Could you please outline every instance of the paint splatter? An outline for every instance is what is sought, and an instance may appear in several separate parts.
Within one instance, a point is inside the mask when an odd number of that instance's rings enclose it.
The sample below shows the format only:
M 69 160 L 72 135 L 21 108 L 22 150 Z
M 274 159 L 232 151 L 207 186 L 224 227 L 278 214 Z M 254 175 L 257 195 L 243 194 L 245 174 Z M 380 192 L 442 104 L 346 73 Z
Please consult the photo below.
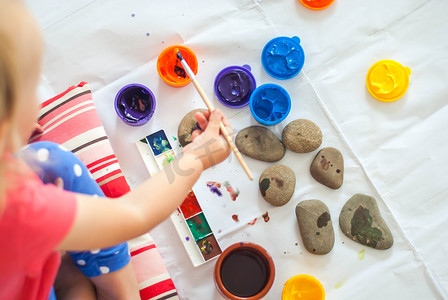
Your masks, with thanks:
M 256 222 L 258 218 L 253 218 L 255 219 L 251 222 L 246 223 L 249 225 L 254 225 Z
M 232 200 L 235 201 L 236 201 L 237 197 L 239 196 L 240 192 L 238 189 L 233 189 L 233 188 L 228 181 L 226 181 L 222 184 L 226 187 L 226 189 L 229 193 Z
M 359 261 L 363 260 L 365 257 L 365 250 L 364 248 L 358 252 L 357 257 Z
M 208 188 L 209 187 L 211 192 L 219 196 L 220 198 L 223 195 L 220 189 L 221 185 L 220 183 L 212 181 L 208 181 L 206 184 Z
M 202 252 L 207 255 L 212 253 L 213 251 L 213 247 L 210 242 L 211 241 L 205 240 L 204 241 L 203 239 L 202 244 L 200 248 L 201 252 Z
M 267 196 L 266 195 L 266 191 L 269 189 L 270 185 L 270 180 L 269 178 L 265 178 L 259 183 L 259 187 L 263 197 Z
M 267 212 L 261 216 L 263 217 L 263 218 L 265 222 L 269 222 L 270 218 L 268 212 Z
M 232 214 L 232 218 L 235 222 L 239 222 L 239 218 L 238 215 L 234 214 L 233 216 Z
M 188 237 L 186 237 L 186 241 L 189 241 L 191 239 Z
M 135 14 L 133 13 L 132 12 L 131 17 L 135 17 Z
M 348 276 L 345 276 L 344 278 L 335 285 L 335 289 L 339 289 L 340 288 L 345 284 L 348 279 Z
M 177 138 L 174 136 L 172 136 L 173 140 L 176 141 L 177 141 Z
M 147 35 L 149 38 L 150 34 L 151 33 L 146 33 L 146 37 Z

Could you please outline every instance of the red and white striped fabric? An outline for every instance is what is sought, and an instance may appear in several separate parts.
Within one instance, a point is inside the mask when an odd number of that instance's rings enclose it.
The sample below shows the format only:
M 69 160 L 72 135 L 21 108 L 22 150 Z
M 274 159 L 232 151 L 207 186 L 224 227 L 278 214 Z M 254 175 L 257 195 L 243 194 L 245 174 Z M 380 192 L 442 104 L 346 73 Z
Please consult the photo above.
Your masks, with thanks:
M 90 88 L 87 83 L 83 82 L 76 86 L 74 86 L 57 96 L 42 103 L 40 112 L 38 122 L 42 127 L 44 132 L 31 137 L 30 142 L 34 142 L 42 140 L 55 142 L 63 146 L 73 152 L 87 167 L 107 197 L 115 198 L 124 194 L 130 190 L 125 178 L 121 170 L 117 159 L 112 149 L 94 105 Z
M 94 105 L 90 88 L 86 82 L 82 82 L 78 85 L 71 87 L 59 95 L 42 103 L 38 121 L 43 129 L 43 133 L 34 135 L 30 138 L 30 142 L 45 141 L 50 141 L 58 143 L 73 152 L 87 167 L 107 197 L 114 198 L 121 196 L 130 190 L 129 186 L 121 170 L 117 159 L 112 149 Z M 151 300 L 178 299 L 177 292 L 164 263 L 149 233 L 128 242 L 131 253 L 131 261 L 139 283 L 141 300 Z
M 161 300 L 167 299 L 171 300 L 178 299 L 177 291 L 171 278 L 156 247 L 149 234 L 146 234 L 138 238 L 129 241 L 129 245 L 131 256 L 131 261 L 136 275 L 140 290 L 140 295 L 142 300 L 156 299 Z

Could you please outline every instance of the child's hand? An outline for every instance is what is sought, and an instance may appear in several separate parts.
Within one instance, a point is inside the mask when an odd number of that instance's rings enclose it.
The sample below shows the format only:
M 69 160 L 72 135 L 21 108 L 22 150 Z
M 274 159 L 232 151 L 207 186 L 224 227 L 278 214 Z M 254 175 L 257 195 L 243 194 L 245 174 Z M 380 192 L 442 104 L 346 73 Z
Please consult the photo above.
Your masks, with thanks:
M 194 115 L 199 125 L 202 130 L 195 130 L 192 134 L 193 142 L 188 145 L 183 149 L 184 153 L 191 153 L 201 160 L 204 170 L 225 160 L 230 153 L 230 148 L 220 131 L 220 123 L 222 122 L 232 139 L 233 132 L 227 119 L 219 110 L 216 110 L 211 113 L 207 111 L 203 113 L 198 112 Z

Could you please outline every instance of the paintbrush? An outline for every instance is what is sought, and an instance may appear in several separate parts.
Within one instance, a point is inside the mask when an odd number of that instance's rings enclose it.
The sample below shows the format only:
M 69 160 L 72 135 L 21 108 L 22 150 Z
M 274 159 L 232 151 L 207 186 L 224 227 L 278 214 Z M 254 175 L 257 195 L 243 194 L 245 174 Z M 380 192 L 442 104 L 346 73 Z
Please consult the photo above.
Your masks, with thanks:
M 178 59 L 179 59 L 187 74 L 192 81 L 196 89 L 200 95 L 207 107 L 210 112 L 211 112 L 215 109 L 200 85 L 194 73 L 191 69 L 188 64 L 183 57 L 179 49 L 175 48 L 175 53 Z M 222 134 L 241 165 L 246 173 L 250 180 L 253 180 L 253 177 L 250 171 L 241 154 L 237 148 L 234 144 L 232 138 L 229 134 L 226 128 L 222 122 L 220 122 L 220 129 Z

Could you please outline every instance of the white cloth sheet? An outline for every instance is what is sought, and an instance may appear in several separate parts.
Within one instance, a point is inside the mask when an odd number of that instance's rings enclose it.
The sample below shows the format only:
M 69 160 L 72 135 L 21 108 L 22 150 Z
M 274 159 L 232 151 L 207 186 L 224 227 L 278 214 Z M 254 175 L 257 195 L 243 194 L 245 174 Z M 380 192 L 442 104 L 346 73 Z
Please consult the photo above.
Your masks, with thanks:
M 304 118 L 314 121 L 323 131 L 322 147 L 331 146 L 341 150 L 345 161 L 344 184 L 339 190 L 332 190 L 316 182 L 309 173 L 309 166 L 316 153 L 298 154 L 288 151 L 280 163 L 290 166 L 297 175 L 296 191 L 290 202 L 282 207 L 273 207 L 266 203 L 258 191 L 258 177 L 270 164 L 245 158 L 255 177 L 251 183 L 234 157 L 205 172 L 193 188 L 223 249 L 238 241 L 250 241 L 261 245 L 273 256 L 276 269 L 275 282 L 265 299 L 279 299 L 286 279 L 299 274 L 310 274 L 323 284 L 328 299 L 443 299 L 448 297 L 448 267 L 445 256 L 448 251 L 448 179 L 446 175 L 448 146 L 447 88 L 448 70 L 448 2 L 439 0 L 344 0 L 337 0 L 324 11 L 309 11 L 296 0 L 164 1 L 75 0 L 45 1 L 27 1 L 42 28 L 46 47 L 40 93 L 42 101 L 81 81 L 90 82 L 98 111 L 124 173 L 133 188 L 150 177 L 134 144 L 137 139 L 163 128 L 169 136 L 176 136 L 179 120 L 191 109 L 205 107 L 192 84 L 182 88 L 169 87 L 158 76 L 156 65 L 158 54 L 169 45 L 182 44 L 195 51 L 199 64 L 198 79 L 209 97 L 229 117 L 235 132 L 256 123 L 247 107 L 235 110 L 222 106 L 213 95 L 213 81 L 218 72 L 226 66 L 250 64 L 258 85 L 271 82 L 283 86 L 289 93 L 293 101 L 290 115 L 280 124 L 270 128 L 280 137 L 283 128 L 293 119 Z M 151 232 L 177 288 L 181 299 L 221 299 L 214 285 L 212 273 L 216 259 L 196 268 L 192 265 L 171 223 L 168 219 Z M 380 251 L 355 243 L 343 235 L 338 226 L 339 212 L 346 201 L 357 192 L 376 197 L 382 215 L 391 229 L 395 242 L 390 250 Z M 301 240 L 294 211 L 296 203 L 309 199 L 321 199 L 330 209 L 336 238 L 333 250 L 325 256 L 312 255 L 306 251 Z M 283 82 L 272 78 L 262 69 L 260 57 L 263 46 L 275 36 L 299 36 L 306 55 L 305 65 L 299 75 Z M 409 89 L 404 97 L 393 103 L 379 102 L 369 95 L 365 86 L 365 77 L 370 65 L 381 59 L 394 59 L 412 70 Z M 154 117 L 143 127 L 128 127 L 115 114 L 113 101 L 119 89 L 128 83 L 140 83 L 149 87 L 156 96 L 157 105 Z M 205 182 L 210 180 L 221 182 L 227 181 L 240 190 L 240 196 L 233 202 L 226 192 L 221 199 L 208 191 Z M 253 227 L 246 224 L 268 210 L 271 219 L 266 224 L 260 217 Z M 359 261 L 356 254 L 365 248 L 365 258 Z M 230 217 L 238 213 L 240 223 Z

